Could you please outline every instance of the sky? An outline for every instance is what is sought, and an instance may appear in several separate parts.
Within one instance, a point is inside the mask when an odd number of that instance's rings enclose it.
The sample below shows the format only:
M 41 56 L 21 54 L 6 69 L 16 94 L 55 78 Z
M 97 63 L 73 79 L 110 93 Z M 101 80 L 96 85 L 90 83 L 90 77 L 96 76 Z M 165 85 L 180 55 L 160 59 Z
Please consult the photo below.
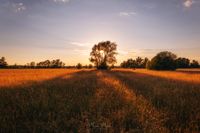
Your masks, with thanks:
M 79 62 L 83 64 L 89 64 L 89 55 L 93 45 L 101 41 L 109 40 L 118 44 L 118 53 L 117 57 L 119 65 L 124 60 L 131 58 L 135 58 L 138 56 L 151 58 L 161 51 L 172 51 L 180 57 L 186 57 L 190 59 L 195 59 L 200 61 L 200 0 L 0 0 L 0 56 L 4 56 L 9 64 L 25 64 L 32 61 L 39 62 L 47 59 L 51 60 L 59 58 L 67 64 L 65 65 L 75 65 Z

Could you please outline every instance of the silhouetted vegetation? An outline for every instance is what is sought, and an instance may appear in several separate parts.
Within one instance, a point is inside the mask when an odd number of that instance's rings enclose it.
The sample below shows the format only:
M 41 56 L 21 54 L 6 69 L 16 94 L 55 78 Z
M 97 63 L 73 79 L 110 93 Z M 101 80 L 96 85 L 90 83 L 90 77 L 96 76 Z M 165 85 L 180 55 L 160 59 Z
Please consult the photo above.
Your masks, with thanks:
M 142 59 L 141 57 L 137 57 L 135 60 L 131 58 L 126 61 L 123 61 L 120 65 L 121 68 L 145 68 L 155 70 L 176 70 L 178 68 L 199 68 L 200 66 L 198 61 L 194 60 L 193 59 L 191 63 L 188 58 L 179 57 L 178 59 L 177 57 L 174 53 L 166 51 L 158 53 L 155 57 L 154 57 L 150 60 L 147 58 Z
M 126 60 L 128 61 L 124 61 L 119 65 L 123 68 L 146 68 L 146 65 L 149 60 L 150 59 L 146 58 L 142 59 L 141 57 L 137 57 L 135 60 L 131 59 Z
M 117 54 L 116 49 L 117 51 L 117 44 L 113 42 L 107 41 L 103 42 L 99 42 L 99 43 L 94 45 L 92 49 L 92 52 L 90 54 L 91 57 L 90 60 L 93 64 L 94 63 L 97 69 L 108 69 L 110 64 L 111 65 L 112 65 L 116 63 L 117 61 L 115 55 Z
M 148 62 L 147 67 L 148 69 L 159 70 L 175 70 L 176 68 L 176 60 L 177 56 L 171 52 L 166 51 L 158 53 L 155 57 L 153 57 L 151 61 Z
M 53 61 L 48 60 L 37 63 L 37 67 L 40 68 L 60 68 L 65 66 L 65 64 L 61 61 L 59 60 L 61 59 L 57 59 L 55 60 L 51 60 Z
M 25 68 L 75 68 L 82 69 L 80 68 L 90 69 L 94 67 L 98 69 L 103 69 L 120 68 L 118 67 L 125 68 L 145 68 L 155 70 L 175 70 L 179 68 L 200 68 L 199 61 L 195 60 L 190 61 L 188 58 L 182 57 L 177 58 L 177 57 L 174 53 L 167 51 L 161 52 L 159 53 L 154 57 L 150 60 L 146 57 L 144 58 L 138 57 L 135 59 L 131 58 L 121 63 L 120 66 L 114 66 L 114 65 L 117 61 L 115 55 L 117 54 L 116 49 L 117 51 L 117 46 L 115 43 L 108 41 L 104 42 L 101 42 L 93 46 L 92 51 L 90 54 L 91 56 L 90 60 L 95 66 L 91 64 L 87 65 L 83 65 L 79 63 L 77 65 L 69 66 L 65 66 L 65 63 L 60 60 L 61 59 L 51 60 L 53 61 L 48 60 L 42 61 L 37 63 L 33 61 L 24 65 L 20 65 L 16 64 L 12 65 L 8 65 L 6 61 L 5 57 L 0 58 L 0 68 L 22 69 Z
M 4 68 L 7 67 L 8 64 L 7 63 L 5 59 L 5 57 L 2 57 L 0 60 L 0 68 Z
M 82 67 L 83 67 L 81 63 L 78 63 L 76 67 L 78 69 L 82 69 Z
M 193 60 L 190 65 L 191 68 L 199 68 L 200 66 L 198 61 L 194 60 Z
M 89 69 L 93 68 L 93 66 L 94 65 L 90 64 L 88 66 Z
M 190 60 L 186 58 L 181 58 L 180 56 L 177 60 L 176 58 L 176 62 L 177 68 L 189 68 L 190 66 Z

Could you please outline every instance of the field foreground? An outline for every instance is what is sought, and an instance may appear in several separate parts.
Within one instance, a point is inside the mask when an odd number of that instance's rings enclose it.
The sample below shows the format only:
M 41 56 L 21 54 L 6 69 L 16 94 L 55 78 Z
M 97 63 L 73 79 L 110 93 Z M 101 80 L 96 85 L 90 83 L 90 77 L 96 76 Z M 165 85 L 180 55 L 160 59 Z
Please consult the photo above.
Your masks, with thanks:
M 175 72 L 161 71 L 151 71 L 140 69 L 136 70 L 122 69 L 115 69 L 111 71 L 84 70 L 68 69 L 40 69 L 28 70 L 0 70 L 0 132 L 15 132 L 26 133 L 31 132 L 35 133 L 42 132 L 52 132 L 56 133 L 73 132 L 109 133 L 128 132 L 145 132 L 149 133 L 182 132 L 200 132 L 200 71 L 188 71 L 180 70 Z

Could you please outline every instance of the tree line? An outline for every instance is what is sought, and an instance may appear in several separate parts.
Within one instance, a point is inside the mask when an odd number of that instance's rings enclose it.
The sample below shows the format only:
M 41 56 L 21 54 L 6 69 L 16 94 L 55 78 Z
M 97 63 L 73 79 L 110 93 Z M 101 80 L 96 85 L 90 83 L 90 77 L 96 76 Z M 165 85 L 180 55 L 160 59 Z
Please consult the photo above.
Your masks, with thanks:
M 3 58 L 0 58 L 0 68 L 11 68 L 15 69 L 26 68 L 75 68 L 79 69 L 86 68 L 90 69 L 94 67 L 93 66 L 92 64 L 87 65 L 83 65 L 80 63 L 76 64 L 78 65 L 70 66 L 65 66 L 65 63 L 59 59 L 51 60 L 53 61 L 48 60 L 42 61 L 37 63 L 33 61 L 29 63 L 28 63 L 25 65 L 16 65 L 18 64 L 12 65 L 8 65 L 8 63 L 6 61 L 5 57 L 1 57 Z
M 194 60 L 190 61 L 188 58 L 182 57 L 178 57 L 173 53 L 168 51 L 164 51 L 157 54 L 157 55 L 150 60 L 148 58 L 144 58 L 138 57 L 135 59 L 128 59 L 127 61 L 123 61 L 120 66 L 123 68 L 145 68 L 155 70 L 174 70 L 178 68 L 199 68 L 200 66 L 198 61 Z
M 164 51 L 157 54 L 150 61 L 147 57 L 145 58 L 138 57 L 135 59 L 131 58 L 127 60 L 122 62 L 119 67 L 124 68 L 145 68 L 155 70 L 175 70 L 178 68 L 199 68 L 200 66 L 198 61 L 194 60 L 190 61 L 188 58 L 182 57 L 178 57 L 177 59 L 177 55 L 171 52 L 167 51 Z M 91 58 L 88 59 L 94 64 L 94 66 L 98 69 L 108 69 L 113 68 L 115 63 L 117 63 L 116 55 L 118 54 L 117 51 L 117 45 L 115 42 L 107 41 L 103 41 L 96 44 L 94 45 L 90 54 Z M 75 66 L 65 66 L 65 63 L 58 59 L 50 61 L 51 60 L 46 60 L 38 63 L 32 62 L 28 63 L 25 65 L 16 65 L 8 66 L 7 62 L 6 61 L 4 56 L 0 60 L 0 68 L 75 68 L 79 69 L 84 68 L 94 68 L 91 64 L 83 66 L 80 62 Z

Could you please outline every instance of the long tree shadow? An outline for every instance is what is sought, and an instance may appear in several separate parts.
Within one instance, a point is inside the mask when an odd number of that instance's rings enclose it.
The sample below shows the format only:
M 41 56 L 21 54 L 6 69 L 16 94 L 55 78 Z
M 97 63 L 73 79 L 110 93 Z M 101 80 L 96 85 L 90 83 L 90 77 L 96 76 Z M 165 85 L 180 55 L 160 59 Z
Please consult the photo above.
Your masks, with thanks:
M 149 102 L 146 98 L 142 96 L 138 96 L 135 92 L 134 89 L 130 88 L 121 80 L 120 80 L 114 76 L 112 72 L 106 71 L 104 71 L 100 79 L 108 88 L 107 90 L 111 90 L 109 91 L 104 92 L 107 93 L 111 92 L 111 96 L 107 96 L 112 98 L 116 98 L 114 102 L 111 100 L 113 99 L 109 100 L 115 104 L 119 105 L 118 102 L 123 105 L 120 105 L 121 108 L 124 109 L 127 114 L 125 112 L 122 118 L 124 117 L 127 119 L 122 119 L 121 122 L 129 120 L 125 117 L 131 109 L 133 111 L 132 115 L 129 115 L 130 119 L 129 123 L 136 128 L 133 128 L 133 132 L 137 131 L 140 132 L 151 132 L 158 133 L 163 132 L 161 133 L 168 132 L 168 130 L 163 125 L 163 123 L 162 112 L 157 111 Z M 126 131 L 130 132 L 129 130 L 125 130 L 126 133 Z
M 81 71 L 68 75 L 62 75 L 58 77 L 48 80 L 41 82 L 27 82 L 25 85 L 15 86 L 15 89 L 6 87 L 0 89 L 0 126 L 0 132 L 49 132 L 78 132 L 81 128 L 83 122 L 82 117 L 82 112 L 85 112 L 89 110 L 90 99 L 94 95 L 96 87 L 96 71 Z
M 200 74 L 200 70 L 193 70 L 191 71 L 187 70 L 189 71 L 185 70 L 177 70 L 177 72 L 179 72 L 189 74 Z
M 107 75 L 107 71 L 103 70 L 104 71 L 98 71 L 97 73 L 98 81 L 97 83 L 99 87 L 96 91 L 94 96 L 91 102 L 90 107 L 91 110 L 89 115 L 88 116 L 94 126 L 91 126 L 94 128 L 90 131 L 95 133 L 98 132 L 102 133 L 103 132 L 112 132 L 116 133 L 127 132 L 132 132 L 139 133 L 143 132 L 142 126 L 137 117 L 137 111 L 132 105 L 132 101 L 126 98 L 125 90 L 121 90 L 120 88 L 122 88 L 120 86 L 116 85 L 113 86 L 113 82 L 117 82 L 111 78 L 111 77 Z
M 153 76 L 145 74 L 142 74 L 131 71 L 123 71 L 118 70 L 110 72 L 110 74 L 114 75 L 114 76 L 136 92 L 137 95 L 141 95 L 145 97 L 148 101 L 152 103 L 153 106 L 159 110 L 166 112 L 167 116 L 166 127 L 170 129 L 172 131 L 170 132 L 175 132 L 187 130 L 192 131 L 200 131 L 200 126 L 199 124 L 200 120 L 199 116 L 200 108 L 200 88 L 198 83 L 192 83 L 171 79 Z

